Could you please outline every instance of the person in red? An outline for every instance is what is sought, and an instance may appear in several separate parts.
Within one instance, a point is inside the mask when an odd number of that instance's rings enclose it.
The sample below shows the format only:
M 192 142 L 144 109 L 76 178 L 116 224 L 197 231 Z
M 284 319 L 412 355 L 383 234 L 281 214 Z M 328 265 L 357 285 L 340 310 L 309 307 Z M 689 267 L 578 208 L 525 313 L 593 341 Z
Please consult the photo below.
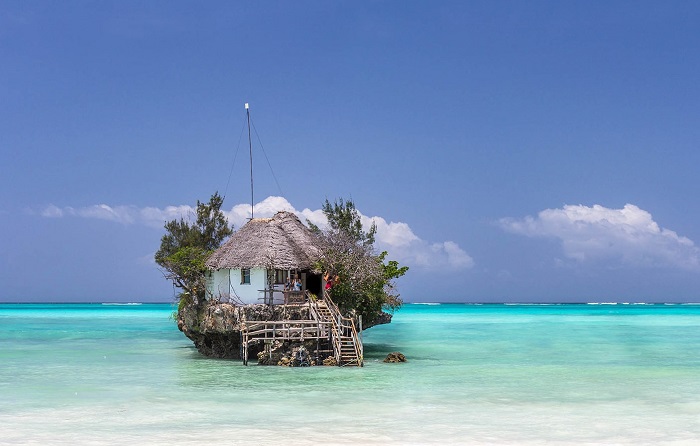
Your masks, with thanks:
M 324 276 L 325 286 L 325 290 L 329 290 L 333 285 L 333 279 L 331 279 L 330 275 L 327 271 Z

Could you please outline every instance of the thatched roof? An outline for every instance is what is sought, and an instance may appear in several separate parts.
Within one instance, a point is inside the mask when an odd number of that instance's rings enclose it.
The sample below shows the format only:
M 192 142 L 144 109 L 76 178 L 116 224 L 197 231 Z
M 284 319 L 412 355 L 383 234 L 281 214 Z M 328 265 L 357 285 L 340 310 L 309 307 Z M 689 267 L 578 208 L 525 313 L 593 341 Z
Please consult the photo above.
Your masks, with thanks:
M 206 266 L 211 269 L 267 268 L 284 269 L 310 269 L 319 256 L 316 237 L 299 219 L 294 213 L 281 211 L 271 218 L 258 218 L 250 220 L 237 231 L 218 249 L 207 259 Z

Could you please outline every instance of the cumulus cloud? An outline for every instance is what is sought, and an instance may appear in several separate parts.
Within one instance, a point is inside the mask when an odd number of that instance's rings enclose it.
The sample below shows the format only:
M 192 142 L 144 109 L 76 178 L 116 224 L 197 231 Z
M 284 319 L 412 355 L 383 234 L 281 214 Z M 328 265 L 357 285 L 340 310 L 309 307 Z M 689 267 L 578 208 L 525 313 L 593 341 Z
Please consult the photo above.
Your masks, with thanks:
M 369 217 L 358 211 L 365 230 L 369 229 L 373 223 L 377 226 L 376 241 L 378 249 L 390 251 L 390 258 L 412 267 L 430 270 L 446 269 L 453 270 L 464 270 L 474 266 L 474 260 L 455 241 L 430 242 L 422 239 L 415 235 L 407 223 L 388 221 L 379 216 Z M 111 206 L 101 204 L 82 208 L 60 207 L 50 205 L 41 210 L 40 215 L 47 218 L 60 218 L 69 216 L 107 220 L 127 225 L 139 224 L 157 228 L 162 228 L 165 221 L 177 218 L 193 220 L 195 215 L 195 208 L 186 205 L 166 207 L 162 209 L 155 207 L 138 208 L 134 206 Z M 280 210 L 295 212 L 304 223 L 308 221 L 322 228 L 327 225 L 327 220 L 321 209 L 312 210 L 307 208 L 298 211 L 283 197 L 270 196 L 253 206 L 255 218 L 271 217 Z M 224 213 L 235 228 L 239 228 L 247 222 L 251 215 L 250 204 L 237 204 Z
M 653 219 L 650 213 L 632 204 L 627 204 L 621 209 L 612 209 L 597 205 L 589 207 L 581 205 L 567 205 L 560 209 L 547 209 L 542 211 L 535 217 L 528 216 L 522 219 L 504 218 L 499 221 L 500 226 L 506 231 L 531 237 L 545 237 L 558 239 L 561 243 L 565 256 L 580 262 L 601 261 L 611 261 L 618 265 L 655 267 L 662 266 L 696 270 L 700 268 L 700 252 L 690 239 L 680 236 L 674 231 L 660 227 Z
M 404 245 L 390 246 L 384 246 L 391 254 L 392 259 L 394 257 L 409 265 L 432 271 L 445 270 L 461 270 L 468 269 L 474 266 L 474 260 L 461 248 L 453 241 L 438 242 L 432 243 L 419 239 Z
M 270 196 L 253 206 L 254 216 L 260 218 L 272 217 L 277 211 L 287 211 L 296 213 L 294 208 L 287 200 L 282 197 Z M 251 209 L 250 204 L 237 204 L 229 211 L 225 213 L 229 221 L 236 228 L 242 227 L 251 217 Z
M 457 243 L 450 241 L 432 243 L 421 239 L 415 235 L 407 223 L 401 222 L 388 222 L 380 216 L 367 217 L 358 210 L 364 229 L 368 231 L 373 223 L 377 226 L 376 241 L 378 249 L 388 251 L 391 258 L 409 266 L 432 270 L 444 269 L 457 270 L 467 269 L 474 266 L 474 261 Z M 285 198 L 272 196 L 254 205 L 255 216 L 260 218 L 273 216 L 277 211 L 284 210 L 297 214 L 304 224 L 308 221 L 322 228 L 327 227 L 327 220 L 321 209 L 313 210 L 306 208 L 300 211 L 295 209 Z M 240 204 L 233 207 L 226 215 L 236 228 L 242 226 L 250 217 L 250 205 Z
M 376 216 L 372 217 L 361 215 L 362 224 L 365 229 L 369 229 L 373 222 L 377 227 L 376 242 L 379 249 L 388 251 L 391 258 L 398 260 L 400 263 L 432 271 L 443 270 L 461 270 L 468 269 L 474 266 L 474 260 L 456 243 L 452 241 L 436 242 L 430 242 L 422 239 L 415 235 L 407 223 L 399 222 L 387 222 L 384 218 Z

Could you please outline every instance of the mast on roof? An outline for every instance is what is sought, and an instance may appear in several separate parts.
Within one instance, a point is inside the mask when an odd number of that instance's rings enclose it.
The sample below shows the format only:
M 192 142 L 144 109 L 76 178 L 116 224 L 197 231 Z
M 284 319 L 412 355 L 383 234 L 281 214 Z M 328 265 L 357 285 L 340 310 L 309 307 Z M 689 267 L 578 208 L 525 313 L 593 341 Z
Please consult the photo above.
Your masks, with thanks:
M 254 217 L 254 199 L 253 176 L 253 166 L 252 149 L 252 145 L 250 125 L 250 121 L 249 104 L 245 102 L 245 108 L 247 116 L 248 133 L 249 141 L 250 172 L 251 194 L 251 221 Z

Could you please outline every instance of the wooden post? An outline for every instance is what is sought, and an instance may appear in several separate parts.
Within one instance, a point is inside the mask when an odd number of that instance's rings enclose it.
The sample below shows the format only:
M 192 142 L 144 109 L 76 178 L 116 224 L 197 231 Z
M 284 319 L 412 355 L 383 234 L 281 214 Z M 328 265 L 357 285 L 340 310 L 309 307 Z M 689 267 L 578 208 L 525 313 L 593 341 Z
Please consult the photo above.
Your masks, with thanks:
M 360 314 L 358 318 L 359 328 L 360 353 L 361 357 L 359 359 L 360 362 L 360 366 L 363 366 L 364 356 L 363 340 L 362 329 L 362 315 Z
M 248 344 L 247 339 L 246 339 L 243 345 L 244 354 L 243 355 L 243 363 L 246 367 L 248 364 Z

